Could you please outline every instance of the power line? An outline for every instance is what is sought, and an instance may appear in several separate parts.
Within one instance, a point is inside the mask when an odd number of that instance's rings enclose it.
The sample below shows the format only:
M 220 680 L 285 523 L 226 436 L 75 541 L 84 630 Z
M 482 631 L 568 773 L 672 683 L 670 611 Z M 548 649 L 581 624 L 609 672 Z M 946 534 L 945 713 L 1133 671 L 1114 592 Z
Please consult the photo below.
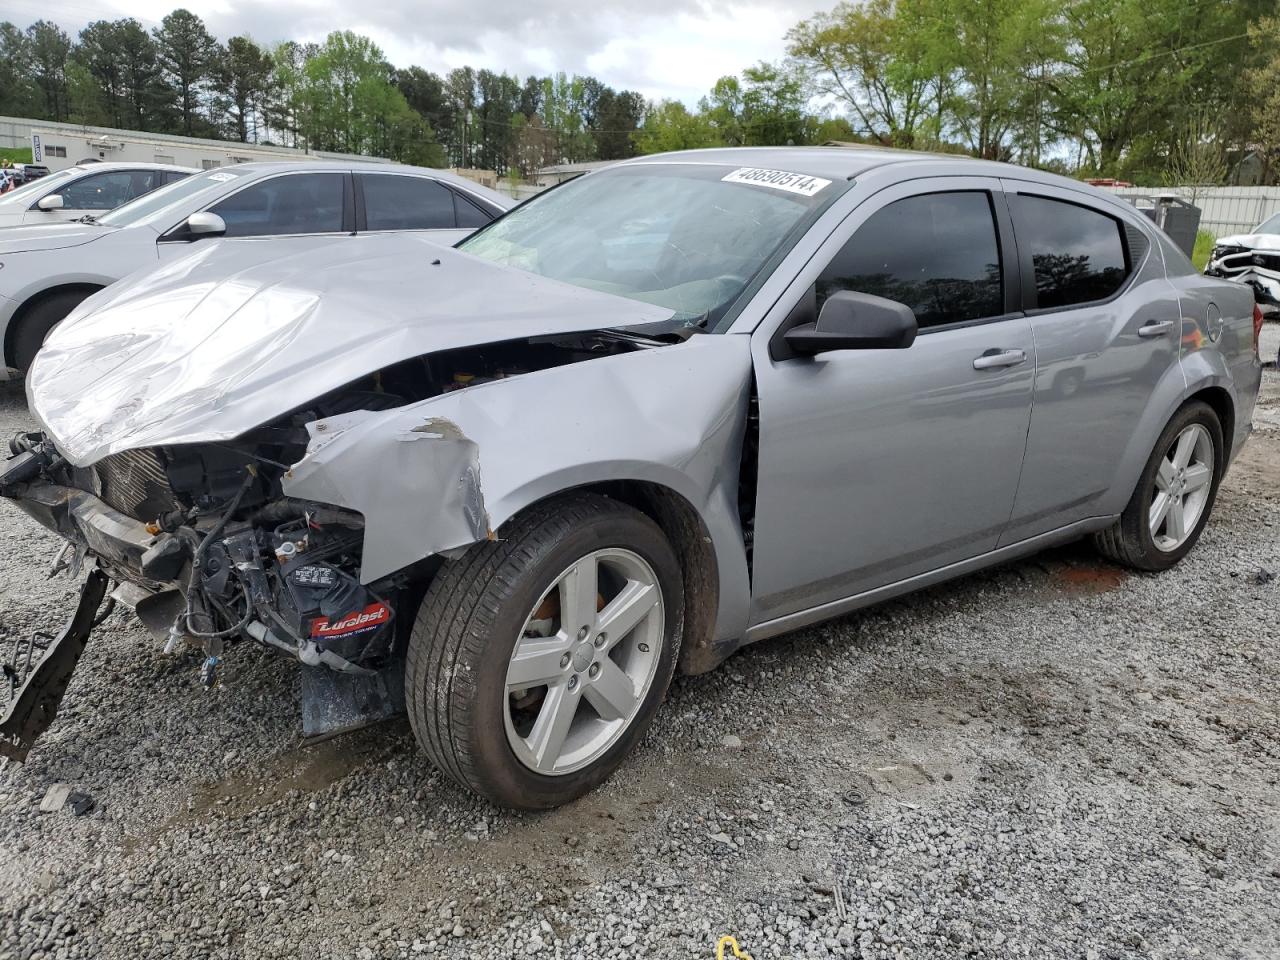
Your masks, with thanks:
M 1093 73 L 1124 68 L 1146 62 L 1166 56 L 1174 56 L 1180 53 L 1229 42 L 1248 37 L 1248 32 L 1179 47 L 1116 63 L 1103 65 L 1085 70 L 1076 71 L 1077 75 L 1085 75 Z

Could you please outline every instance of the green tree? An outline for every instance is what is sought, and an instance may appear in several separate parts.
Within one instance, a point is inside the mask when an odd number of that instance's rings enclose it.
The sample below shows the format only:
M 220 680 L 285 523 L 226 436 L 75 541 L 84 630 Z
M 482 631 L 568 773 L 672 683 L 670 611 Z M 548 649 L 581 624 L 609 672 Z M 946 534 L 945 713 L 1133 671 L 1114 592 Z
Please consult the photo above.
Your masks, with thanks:
M 761 62 L 743 71 L 742 114 L 742 126 L 745 136 L 744 142 L 749 145 L 794 145 L 806 143 L 807 135 L 807 97 L 801 75 L 776 64 Z
M 218 48 L 216 42 L 199 17 L 187 10 L 179 8 L 164 17 L 159 28 L 153 31 L 157 59 L 164 77 L 177 95 L 177 112 L 180 131 L 189 137 L 196 132 L 200 97 L 205 84 L 212 79 L 217 67 Z
M 716 132 L 718 139 L 726 145 L 739 146 L 747 142 L 744 127 L 744 97 L 742 84 L 736 76 L 729 75 L 721 77 L 714 83 L 710 93 L 699 101 L 699 113 Z
M 599 96 L 590 133 L 595 145 L 596 159 L 607 160 L 624 159 L 633 156 L 635 152 L 632 136 L 638 128 L 644 115 L 645 102 L 643 96 L 637 92 L 625 90 L 618 92 L 606 86 Z
M 455 113 L 453 105 L 446 93 L 445 84 L 441 76 L 416 66 L 394 71 L 392 81 L 404 96 L 409 106 L 422 116 L 441 144 L 446 146 L 454 141 Z
M 301 125 L 306 141 L 312 149 L 379 155 L 423 165 L 444 165 L 444 156 L 423 118 L 409 107 L 402 93 L 390 82 L 391 70 L 379 48 L 368 38 L 346 31 L 331 33 L 315 55 L 306 59 L 297 96 L 302 104 Z
M 249 142 L 251 136 L 256 141 L 258 137 L 258 119 L 261 115 L 268 95 L 273 64 L 270 55 L 250 38 L 236 35 L 228 40 L 226 47 L 220 50 L 214 74 L 214 86 L 227 100 L 229 105 L 230 133 L 241 142 Z
M 1039 73 L 1045 63 L 1056 62 L 1062 51 L 1059 45 L 1060 29 L 1053 19 L 1051 4 L 1040 0 L 943 0 L 938 10 L 950 24 L 942 62 L 950 58 L 956 83 L 949 106 L 952 123 L 970 150 L 977 156 L 992 159 L 1012 160 L 1012 141 L 1034 109 L 1032 103 Z
M 28 27 L 26 31 L 33 80 L 40 93 L 39 116 L 61 122 L 69 116 L 69 105 L 66 72 L 72 46 L 70 37 L 60 28 L 50 21 L 40 20 Z
M 481 69 L 476 75 L 476 102 L 472 118 L 475 131 L 473 161 L 477 167 L 503 172 L 511 155 L 515 133 L 512 123 L 519 110 L 521 85 L 517 77 Z
M 787 52 L 805 72 L 815 92 L 840 102 L 857 119 L 856 127 L 887 146 L 913 147 L 925 121 L 931 100 L 930 93 L 935 78 L 926 57 L 916 56 L 923 39 L 909 31 L 905 20 L 897 16 L 894 0 L 867 0 L 863 3 L 840 2 L 831 12 L 819 13 L 795 26 L 787 34 Z
M 21 116 L 30 114 L 37 100 L 35 88 L 31 81 L 31 50 L 28 36 L 11 22 L 0 23 L 0 106 L 5 114 Z
M 587 128 L 586 106 L 587 100 L 584 78 L 576 75 L 571 77 L 561 72 L 542 81 L 542 100 L 540 108 L 540 116 L 545 127 L 555 139 L 557 154 L 557 162 L 577 162 L 592 159 L 594 144 Z
M 724 142 L 719 133 L 705 114 L 693 114 L 680 101 L 665 100 L 649 105 L 641 126 L 634 136 L 637 153 L 643 154 L 708 147 L 723 146 Z
M 445 78 L 444 84 L 447 101 L 454 117 L 452 136 L 446 145 L 452 165 L 465 168 L 473 166 L 471 154 L 475 133 L 472 113 L 476 104 L 476 73 L 471 67 L 453 69 Z
M 1252 46 L 1261 53 L 1258 64 L 1246 74 L 1246 85 L 1258 93 L 1251 112 L 1256 134 L 1256 142 L 1263 158 L 1263 182 L 1271 182 L 1273 172 L 1280 167 L 1280 18 L 1265 18 L 1250 27 L 1249 36 Z

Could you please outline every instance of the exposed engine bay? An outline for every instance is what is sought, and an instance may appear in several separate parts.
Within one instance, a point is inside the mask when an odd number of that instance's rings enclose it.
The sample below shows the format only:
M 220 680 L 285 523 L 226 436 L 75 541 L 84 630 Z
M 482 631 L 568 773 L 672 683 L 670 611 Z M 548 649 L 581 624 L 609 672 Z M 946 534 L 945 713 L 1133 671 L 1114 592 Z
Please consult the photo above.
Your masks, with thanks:
M 71 464 L 44 433 L 24 433 L 10 441 L 8 462 L 0 465 L 0 494 L 69 541 L 56 564 L 76 574 L 89 563 L 117 584 L 112 596 L 128 604 L 169 649 L 182 642 L 199 644 L 205 652 L 203 680 L 213 685 L 226 645 L 247 638 L 321 669 L 304 675 L 304 733 L 314 735 L 348 729 L 397 712 L 402 695 L 398 675 L 406 634 L 400 621 L 408 621 L 440 558 L 434 556 L 368 583 L 360 579 L 366 520 L 357 511 L 285 495 L 281 482 L 309 448 L 309 424 L 357 411 L 381 411 L 539 370 L 658 345 L 654 340 L 622 332 L 599 332 L 461 348 L 406 360 L 350 383 L 230 442 L 144 448 L 111 454 L 86 467 Z

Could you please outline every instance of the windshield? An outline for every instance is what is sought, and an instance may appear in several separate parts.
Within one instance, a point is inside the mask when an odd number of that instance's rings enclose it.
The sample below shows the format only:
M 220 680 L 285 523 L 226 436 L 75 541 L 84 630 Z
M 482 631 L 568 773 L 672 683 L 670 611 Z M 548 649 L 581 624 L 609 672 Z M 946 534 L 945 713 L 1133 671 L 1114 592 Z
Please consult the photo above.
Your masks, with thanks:
M 35 180 L 16 188 L 0 197 L 0 207 L 25 207 L 29 202 L 33 202 L 47 191 L 53 191 L 74 177 L 83 174 L 83 170 L 76 168 L 70 168 Z
M 840 191 L 828 180 L 796 174 L 708 164 L 643 164 L 615 167 L 577 179 L 533 199 L 458 245 L 460 249 L 488 260 L 573 284 L 671 308 L 680 326 L 714 329 L 773 254 L 782 248 L 810 215 Z
M 217 194 L 232 181 L 238 179 L 240 175 L 231 171 L 218 169 L 201 175 L 193 175 L 148 193 L 97 218 L 96 222 L 103 225 L 117 227 L 133 226 L 152 218 L 164 217 L 171 208 L 181 206 L 181 210 L 173 211 L 174 215 L 183 216 L 192 209 L 189 201 L 203 194 Z
M 1280 234 L 1280 214 L 1277 214 L 1262 222 L 1253 232 L 1256 233 Z

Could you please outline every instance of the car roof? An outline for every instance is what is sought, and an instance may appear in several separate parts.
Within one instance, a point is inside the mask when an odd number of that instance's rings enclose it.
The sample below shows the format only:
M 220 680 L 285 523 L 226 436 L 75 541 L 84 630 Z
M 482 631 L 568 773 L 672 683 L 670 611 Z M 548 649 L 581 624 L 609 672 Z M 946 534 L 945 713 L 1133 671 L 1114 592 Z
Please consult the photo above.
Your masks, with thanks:
M 505 211 L 517 202 L 510 197 L 467 178 L 444 169 L 423 167 L 386 162 L 364 161 L 300 160 L 296 161 L 254 161 L 228 165 L 201 172 L 210 173 L 224 170 L 242 175 L 257 176 L 286 172 L 349 172 L 402 174 L 406 173 L 429 176 L 448 183 L 462 190 L 494 204 Z
M 954 173 L 958 171 L 971 176 L 1010 177 L 1072 187 L 1103 195 L 1108 195 L 1076 180 L 1016 165 L 976 159 L 962 154 L 937 153 L 872 146 L 851 145 L 836 147 L 744 147 L 700 149 L 648 155 L 622 162 L 627 166 L 651 163 L 701 163 L 731 166 L 749 166 L 783 170 L 834 180 L 853 179 L 875 168 L 909 164 L 920 167 L 938 166 L 940 172 Z
M 69 168 L 89 172 L 98 172 L 114 170 L 144 169 L 149 170 L 163 170 L 190 173 L 199 172 L 198 168 L 165 163 L 161 163 L 141 161 L 136 162 L 118 161 L 97 161 L 89 163 L 78 163 Z

